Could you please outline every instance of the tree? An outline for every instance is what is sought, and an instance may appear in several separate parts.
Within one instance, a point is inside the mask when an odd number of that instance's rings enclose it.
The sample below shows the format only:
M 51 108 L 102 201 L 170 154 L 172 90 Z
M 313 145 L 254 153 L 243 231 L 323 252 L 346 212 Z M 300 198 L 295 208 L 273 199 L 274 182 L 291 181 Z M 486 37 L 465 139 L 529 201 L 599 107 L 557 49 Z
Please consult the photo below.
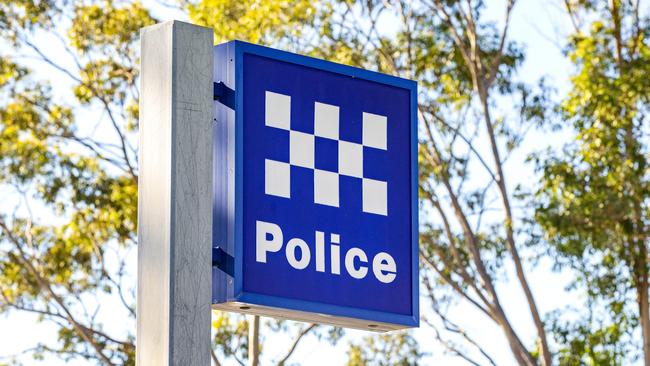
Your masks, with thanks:
M 65 359 L 82 358 L 106 365 L 134 363 L 133 327 L 135 314 L 132 287 L 124 283 L 128 253 L 135 244 L 137 181 L 136 152 L 127 135 L 137 127 L 137 54 L 135 45 L 139 28 L 154 22 L 147 11 L 138 3 L 116 7 L 109 1 L 102 6 L 93 4 L 72 6 L 64 2 L 32 2 L 8 1 L 0 4 L 0 34 L 17 52 L 9 57 L 2 57 L 0 64 L 0 92 L 3 96 L 0 108 L 0 183 L 13 188 L 13 195 L 23 197 L 23 203 L 12 216 L 7 206 L 0 217 L 0 311 L 21 311 L 33 313 L 58 327 L 57 344 L 37 343 L 33 351 L 35 358 L 52 353 Z M 68 100 L 55 94 L 48 83 L 35 80 L 29 70 L 16 62 L 19 52 L 28 52 L 45 65 L 67 77 L 73 92 Z M 56 28 L 62 22 L 67 23 L 67 39 L 57 37 L 74 66 L 68 69 L 47 56 L 35 38 L 39 29 Z M 111 334 L 97 317 L 102 301 L 109 296 L 113 298 L 112 304 L 123 308 L 113 310 L 123 314 L 129 331 L 122 335 Z M 99 108 L 105 116 L 98 122 L 81 119 L 77 109 Z M 89 133 L 95 123 L 116 136 L 112 142 L 102 141 Z M 32 205 L 38 207 L 38 214 L 31 210 Z M 43 207 L 50 210 L 45 216 Z
M 572 89 L 559 107 L 560 119 L 569 122 L 576 138 L 557 153 L 549 152 L 536 158 L 543 180 L 536 196 L 536 216 L 553 255 L 557 256 L 558 267 L 573 269 L 576 274 L 574 286 L 585 288 L 588 314 L 571 323 L 556 318 L 555 332 L 562 347 L 560 361 L 564 364 L 623 364 L 639 346 L 646 364 L 650 366 L 650 315 L 648 305 L 648 275 L 650 259 L 648 255 L 650 220 L 650 153 L 648 121 L 650 85 L 647 75 L 650 70 L 650 48 L 648 44 L 650 21 L 640 13 L 640 1 L 632 2 L 614 0 L 607 2 L 583 1 L 564 1 L 574 28 L 568 46 L 568 54 L 576 69 L 571 79 Z M 643 341 L 635 341 L 639 328 Z
M 34 347 L 26 351 L 38 359 L 50 356 L 66 359 L 83 359 L 102 365 L 133 365 L 135 361 L 135 267 L 138 168 L 137 163 L 139 28 L 157 22 L 141 3 L 108 0 L 84 2 L 11 0 L 0 3 L 0 35 L 6 55 L 0 58 L 0 183 L 15 207 L 3 206 L 0 216 L 0 312 L 25 312 L 36 314 L 39 320 L 53 325 L 57 331 L 55 342 L 34 341 Z M 246 318 L 216 313 L 215 318 L 215 344 L 214 361 L 218 366 L 220 357 L 245 360 L 238 346 L 247 349 L 241 334 L 249 327 Z M 279 40 L 290 36 L 292 26 L 309 21 L 309 2 L 305 2 L 305 15 L 293 14 L 286 20 L 288 34 L 276 32 L 279 25 L 259 15 L 281 14 L 288 6 L 277 7 L 278 2 L 268 1 L 263 13 L 252 14 L 265 24 L 242 28 L 238 35 L 245 38 Z M 301 340 L 309 334 L 336 340 L 341 330 L 311 326 L 295 327 L 288 323 L 281 326 L 265 325 L 269 331 L 292 333 L 294 346 L 278 359 L 286 363 Z M 108 312 L 124 318 L 123 328 L 116 330 L 105 323 Z M 229 20 L 231 29 L 247 16 L 239 14 Z M 208 10 L 192 6 L 188 9 L 207 15 Z M 51 86 L 49 79 L 63 80 L 63 85 Z M 222 2 L 223 6 L 237 7 L 239 2 Z M 35 74 L 26 64 L 39 69 Z

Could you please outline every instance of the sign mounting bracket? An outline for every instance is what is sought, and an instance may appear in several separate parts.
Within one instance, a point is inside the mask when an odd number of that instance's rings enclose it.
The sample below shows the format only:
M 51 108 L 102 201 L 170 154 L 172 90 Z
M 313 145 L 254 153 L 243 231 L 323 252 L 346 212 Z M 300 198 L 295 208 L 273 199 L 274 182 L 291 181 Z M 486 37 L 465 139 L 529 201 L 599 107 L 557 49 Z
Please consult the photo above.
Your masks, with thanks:
M 233 110 L 235 109 L 235 92 L 223 83 L 223 81 L 213 82 L 213 100 L 219 102 Z

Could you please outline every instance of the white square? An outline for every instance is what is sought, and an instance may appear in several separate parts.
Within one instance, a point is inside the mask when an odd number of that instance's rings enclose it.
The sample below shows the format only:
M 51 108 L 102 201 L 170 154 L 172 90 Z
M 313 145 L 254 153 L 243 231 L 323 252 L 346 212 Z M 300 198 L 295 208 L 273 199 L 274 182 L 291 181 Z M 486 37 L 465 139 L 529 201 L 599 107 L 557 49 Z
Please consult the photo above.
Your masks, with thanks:
M 316 169 L 314 172 L 314 202 L 320 204 L 337 207 L 339 207 L 339 175 L 336 173 Z
M 387 150 L 387 117 L 371 113 L 363 112 L 362 135 L 362 139 L 363 145 L 380 149 Z
M 387 182 L 369 179 L 364 178 L 362 184 L 362 206 L 364 212 L 377 214 L 387 216 Z
M 290 165 L 286 163 L 267 159 L 265 159 L 265 193 L 268 195 L 272 195 L 281 197 L 290 198 Z
M 314 135 L 309 134 L 296 131 L 290 131 L 290 164 L 293 165 L 308 168 L 314 168 L 314 153 L 315 149 L 314 142 Z
M 266 90 L 265 95 L 265 125 L 282 129 L 290 130 L 291 100 L 290 96 L 272 92 Z
M 343 141 L 339 141 L 338 146 L 338 168 L 339 174 L 361 178 L 363 177 L 363 145 Z
M 316 136 L 338 140 L 339 136 L 339 107 L 337 106 L 316 102 L 315 103 L 315 123 L 314 127 Z

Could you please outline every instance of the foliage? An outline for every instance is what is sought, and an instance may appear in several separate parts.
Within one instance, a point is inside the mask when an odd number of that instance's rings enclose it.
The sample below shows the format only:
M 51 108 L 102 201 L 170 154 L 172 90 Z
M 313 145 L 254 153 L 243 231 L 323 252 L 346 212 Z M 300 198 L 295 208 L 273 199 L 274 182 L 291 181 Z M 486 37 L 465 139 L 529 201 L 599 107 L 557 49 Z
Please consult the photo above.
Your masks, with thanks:
M 317 10 L 317 2 L 306 0 L 293 1 L 283 0 L 274 1 L 262 0 L 247 0 L 241 1 L 219 0 L 203 0 L 188 4 L 187 8 L 190 18 L 198 24 L 210 27 L 215 30 L 215 44 L 235 39 L 256 43 L 272 44 L 281 41 L 297 41 L 302 35 L 303 26 L 314 21 Z
M 557 364 L 562 365 L 622 365 L 635 359 L 629 355 L 633 350 L 632 343 L 628 332 L 636 326 L 635 322 L 628 319 L 624 313 L 615 314 L 616 319 L 612 321 L 609 314 L 599 314 L 596 310 L 594 304 L 589 303 L 586 310 L 578 311 L 556 311 L 549 316 L 550 331 L 558 344 L 562 345 L 559 349 L 557 355 Z M 566 314 L 576 315 L 578 320 L 571 322 L 564 321 Z
M 361 342 L 352 344 L 348 352 L 348 358 L 347 366 L 410 366 L 419 364 L 419 359 L 424 355 L 419 351 L 417 342 L 410 333 L 403 331 L 393 334 L 384 334 L 364 337 Z
M 238 315 L 234 316 L 230 316 L 226 313 L 218 311 L 213 313 L 212 322 L 212 327 L 216 330 L 216 334 L 213 340 L 213 347 L 215 351 L 222 354 L 226 358 L 231 357 L 240 362 L 247 359 L 248 355 L 248 338 L 247 338 L 249 323 L 244 316 Z
M 650 363 L 650 324 L 648 310 L 648 255 L 650 211 L 650 150 L 647 119 L 650 91 L 650 47 L 647 41 L 650 30 L 650 21 L 639 18 L 639 9 L 628 2 L 614 1 L 607 5 L 594 3 L 567 3 L 576 27 L 568 46 L 569 57 L 577 69 L 571 79 L 572 89 L 559 108 L 561 120 L 571 123 L 576 138 L 558 153 L 551 152 L 535 158 L 543 178 L 536 199 L 536 216 L 559 266 L 576 270 L 575 285 L 584 287 L 591 303 L 604 307 L 608 315 L 604 325 L 589 319 L 579 319 L 558 329 L 562 355 L 573 354 L 564 364 L 581 364 L 587 360 L 595 364 L 622 364 L 624 350 L 631 353 L 641 345 L 633 340 L 640 320 L 645 344 L 646 364 Z M 581 16 L 599 15 L 586 26 L 579 26 Z
M 58 355 L 67 361 L 75 358 L 91 360 L 106 365 L 136 363 L 133 330 L 135 313 L 133 288 L 124 284 L 128 255 L 136 241 L 137 178 L 136 155 L 127 136 L 126 122 L 133 119 L 124 106 L 137 104 L 137 29 L 155 22 L 140 4 L 116 4 L 110 0 L 95 4 L 71 4 L 65 1 L 9 2 L 0 4 L 0 34 L 18 50 L 33 53 L 39 62 L 67 77 L 72 88 L 69 99 L 58 96 L 47 82 L 37 80 L 30 70 L 5 57 L 0 60 L 0 167 L 0 184 L 14 188 L 13 195 L 21 198 L 23 204 L 9 217 L 11 208 L 7 207 L 0 219 L 0 311 L 22 311 L 32 313 L 57 327 L 57 343 L 38 341 L 31 351 L 36 360 L 48 355 Z M 65 36 L 55 33 L 75 67 L 64 66 L 51 58 L 36 40 L 42 30 L 56 28 L 69 30 Z M 108 298 L 119 305 L 128 325 L 120 336 L 111 334 L 97 317 L 103 301 Z M 106 116 L 94 126 L 80 116 L 79 107 L 102 108 Z M 117 134 L 117 147 L 90 134 L 93 127 Z

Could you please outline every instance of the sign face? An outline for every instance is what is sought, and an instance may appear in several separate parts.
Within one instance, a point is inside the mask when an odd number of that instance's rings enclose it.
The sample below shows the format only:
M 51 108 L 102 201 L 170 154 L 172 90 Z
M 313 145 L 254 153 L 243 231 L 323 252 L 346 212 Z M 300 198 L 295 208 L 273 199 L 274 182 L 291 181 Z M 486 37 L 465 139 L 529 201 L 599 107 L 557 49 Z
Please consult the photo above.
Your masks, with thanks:
M 219 308 L 355 327 L 385 330 L 417 326 L 419 322 L 418 297 L 416 82 L 236 41 L 215 47 L 215 80 L 234 90 L 234 139 L 227 149 L 233 155 L 234 179 L 233 246 L 221 244 L 223 255 L 234 257 L 231 279 L 217 274 L 212 281 L 233 280 L 232 287 L 215 285 L 215 302 Z M 219 174 L 227 175 L 224 157 L 218 164 L 220 150 L 215 148 L 215 196 L 228 196 L 221 192 L 232 184 L 219 184 Z M 226 225 L 220 224 L 216 218 L 225 203 L 215 198 L 215 246 Z M 216 143 L 228 140 L 215 135 Z M 220 70 L 230 70 L 228 76 Z

